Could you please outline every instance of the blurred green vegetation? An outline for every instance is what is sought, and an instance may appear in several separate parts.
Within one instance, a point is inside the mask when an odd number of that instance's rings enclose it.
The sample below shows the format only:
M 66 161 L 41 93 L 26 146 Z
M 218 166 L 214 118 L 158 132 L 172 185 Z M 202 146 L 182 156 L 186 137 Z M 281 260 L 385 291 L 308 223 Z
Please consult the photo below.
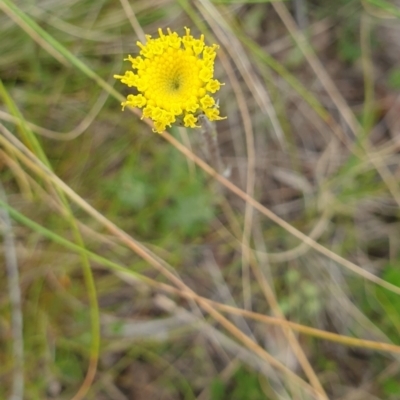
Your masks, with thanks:
M 184 26 L 205 26 L 206 41 L 220 43 L 224 37 L 232 41 L 235 56 L 229 59 L 249 109 L 256 145 L 255 198 L 307 235 L 328 214 L 324 228 L 314 236 L 318 242 L 400 288 L 399 206 L 378 165 L 387 169 L 398 191 L 399 169 L 396 110 L 400 81 L 398 35 L 399 6 L 382 0 L 300 1 L 310 20 L 305 35 L 357 121 L 364 121 L 365 81 L 373 80 L 372 127 L 358 136 L 350 130 L 269 1 L 216 0 L 211 2 L 155 1 L 136 0 L 129 3 L 141 30 L 152 35 L 161 25 L 182 32 Z M 214 181 L 129 111 L 121 112 L 120 103 L 67 59 L 57 60 L 22 22 L 4 12 L 6 2 L 0 2 L 0 79 L 25 120 L 52 132 L 31 128 L 54 173 L 99 212 L 174 267 L 174 272 L 199 295 L 243 308 L 245 286 L 242 239 L 244 219 L 244 203 L 215 185 Z M 86 399 L 276 399 L 295 388 L 284 378 L 259 372 L 256 355 L 244 357 L 231 348 L 230 333 L 206 315 L 203 322 L 225 336 L 217 340 L 205 329 L 173 320 L 175 313 L 160 305 L 159 292 L 137 280 L 135 284 L 91 261 L 102 323 L 98 371 Z M 92 311 L 81 255 L 14 221 L 13 228 L 22 293 L 25 399 L 70 399 L 79 390 L 87 372 L 93 339 L 90 316 Z M 293 236 L 257 213 L 254 217 L 250 244 L 255 263 L 271 286 L 283 314 L 291 321 L 351 336 L 400 345 L 400 297 L 345 270 L 311 249 L 285 253 L 301 244 Z M 108 0 L 18 1 L 12 4 L 87 67 L 114 87 L 113 75 L 126 69 L 123 58 L 136 52 L 137 33 L 121 3 Z M 398 356 L 354 349 L 300 335 L 298 339 L 330 399 L 349 398 L 357 390 L 367 399 L 400 399 Z M 67 240 L 76 242 L 71 222 L 54 187 L 24 166 L 10 149 L 0 145 L 0 179 L 9 205 L 40 225 Z M 219 146 L 224 161 L 231 169 L 230 181 L 245 188 L 247 151 L 237 92 L 221 59 L 217 61 L 216 74 L 225 84 L 219 99 L 222 113 L 229 119 L 217 125 Z M 88 250 L 139 274 L 163 282 L 167 279 L 74 204 L 69 204 Z M 6 269 L 0 267 L 0 400 L 10 398 L 14 373 L 12 319 Z M 306 380 L 303 372 L 284 336 L 265 325 L 232 319 L 241 329 Z M 258 275 L 250 272 L 250 286 L 253 311 L 273 315 Z M 172 134 L 185 145 L 189 139 L 194 153 L 205 158 L 200 132 L 173 127 Z M 35 152 L 11 118 L 13 112 L 4 95 L 0 100 L 0 122 Z M 277 139 L 264 103 L 263 90 L 270 96 L 284 135 L 284 147 Z M 369 20 L 368 55 L 363 49 L 360 34 L 363 18 Z M 176 305 L 200 316 L 192 303 L 171 295 Z M 374 164 L 365 152 L 367 142 L 381 164 Z M 332 120 L 343 129 L 340 140 L 331 132 Z M 79 134 L 69 134 L 87 118 L 91 119 Z M 296 1 L 283 2 L 295 18 Z M 136 335 L 126 333 L 130 322 L 137 323 Z M 258 91 L 246 85 L 257 76 Z M 125 95 L 130 92 L 116 83 L 114 89 Z M 363 57 L 373 65 L 372 74 L 363 63 Z M 242 65 L 246 65 L 248 76 L 241 77 Z M 348 151 L 352 144 L 360 153 Z M 3 248 L 1 266 L 6 264 Z

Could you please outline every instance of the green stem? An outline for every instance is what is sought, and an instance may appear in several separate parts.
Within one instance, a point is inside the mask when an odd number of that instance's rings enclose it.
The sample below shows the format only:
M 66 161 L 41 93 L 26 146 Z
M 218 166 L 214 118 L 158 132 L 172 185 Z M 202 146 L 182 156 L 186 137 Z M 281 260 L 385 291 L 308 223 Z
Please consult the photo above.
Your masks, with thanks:
M 134 279 L 142 280 L 142 276 L 116 263 L 98 255 L 70 241 L 35 222 L 18 211 L 0 198 L 0 207 L 5 208 L 13 219 L 45 237 L 53 242 L 58 244 L 68 249 L 77 253 L 84 253 L 87 258 L 114 271 L 130 274 Z
M 80 251 L 79 253 L 81 258 L 85 285 L 87 289 L 90 307 L 91 334 L 92 338 L 90 362 L 88 373 L 82 386 L 78 393 L 80 395 L 74 400 L 84 397 L 94 377 L 94 373 L 97 368 L 100 344 L 100 330 L 99 309 L 95 284 L 89 261 L 86 254 Z M 11 114 L 17 119 L 20 132 L 23 141 L 42 162 L 52 171 L 51 165 L 37 138 L 30 129 L 19 109 L 11 97 L 0 79 L 0 97 L 2 97 Z M 73 233 L 74 239 L 80 248 L 85 248 L 84 243 L 66 196 L 64 192 L 56 186 L 54 186 L 55 190 L 62 205 L 65 211 L 67 219 Z

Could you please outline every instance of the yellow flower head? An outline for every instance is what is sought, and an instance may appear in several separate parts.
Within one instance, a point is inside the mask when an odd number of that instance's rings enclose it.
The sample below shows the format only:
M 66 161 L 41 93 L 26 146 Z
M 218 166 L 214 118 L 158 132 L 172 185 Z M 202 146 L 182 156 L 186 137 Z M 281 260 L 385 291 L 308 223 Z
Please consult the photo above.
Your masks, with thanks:
M 190 33 L 190 29 L 185 28 L 186 34 L 182 37 L 168 29 L 166 35 L 159 29 L 159 38 L 153 39 L 146 34 L 147 41 L 145 45 L 139 42 L 136 43 L 140 49 L 140 55 L 134 58 L 130 54 L 126 60 L 131 62 L 133 71 L 126 71 L 124 75 L 114 75 L 114 78 L 118 79 L 129 87 L 136 87 L 138 94 L 129 94 L 126 101 L 122 103 L 122 107 L 130 106 L 143 108 L 143 117 L 153 119 L 155 131 L 160 133 L 173 123 L 180 123 L 187 127 L 193 128 L 198 127 L 198 117 L 204 115 L 211 121 L 225 119 L 219 116 L 218 106 L 211 95 L 218 91 L 223 84 L 213 78 L 214 70 L 214 62 L 219 45 L 205 46 L 203 34 L 196 40 Z

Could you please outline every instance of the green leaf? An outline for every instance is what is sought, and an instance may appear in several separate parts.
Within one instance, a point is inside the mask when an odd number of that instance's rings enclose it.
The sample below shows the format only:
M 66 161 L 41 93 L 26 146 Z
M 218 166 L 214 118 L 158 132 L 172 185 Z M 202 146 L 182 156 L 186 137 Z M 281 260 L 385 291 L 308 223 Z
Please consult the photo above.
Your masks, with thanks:
M 83 373 L 81 360 L 73 353 L 68 351 L 58 349 L 56 353 L 56 358 L 55 363 L 58 369 L 62 375 L 64 379 L 71 381 L 78 382 L 82 380 L 84 375 Z
M 260 386 L 257 374 L 249 372 L 244 368 L 240 368 L 237 372 L 234 377 L 235 387 L 233 388 L 231 396 L 229 398 L 232 400 L 265 400 L 266 397 Z
M 395 395 L 400 395 L 400 384 L 396 379 L 392 378 L 388 378 L 388 379 L 384 381 L 383 386 L 383 390 L 386 396 Z
M 218 378 L 214 378 L 210 386 L 210 396 L 211 400 L 220 400 L 224 399 L 225 390 L 225 386 L 224 382 L 220 379 Z
M 391 70 L 388 77 L 388 85 L 394 89 L 400 89 L 400 69 L 398 68 L 394 68 L 396 69 Z

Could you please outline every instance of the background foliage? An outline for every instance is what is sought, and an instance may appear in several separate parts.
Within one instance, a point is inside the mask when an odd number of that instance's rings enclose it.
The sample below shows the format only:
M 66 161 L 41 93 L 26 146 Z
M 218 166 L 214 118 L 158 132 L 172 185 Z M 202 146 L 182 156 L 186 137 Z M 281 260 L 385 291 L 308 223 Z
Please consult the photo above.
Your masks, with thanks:
M 375 0 L 306 1 L 228 0 L 96 0 L 0 0 L 0 184 L 2 245 L 0 276 L 0 399 L 234 399 L 400 399 L 399 346 L 386 351 L 372 350 L 365 342 L 315 338 L 310 332 L 294 333 L 291 339 L 287 329 L 240 315 L 226 314 L 223 320 L 197 300 L 190 300 L 171 276 L 205 298 L 240 309 L 286 319 L 327 332 L 400 346 L 400 294 L 400 261 L 399 216 L 400 194 L 399 133 L 400 44 L 400 3 Z M 130 92 L 111 78 L 125 69 L 124 56 L 137 53 L 136 41 L 162 27 L 182 32 L 185 25 L 221 46 L 215 75 L 226 84 L 220 92 L 221 113 L 229 118 L 217 124 L 218 147 L 226 168 L 220 173 L 290 225 L 359 268 L 352 271 L 330 253 L 324 253 L 247 204 L 195 164 L 192 156 L 185 155 L 128 110 L 122 113 L 118 93 Z M 213 165 L 201 132 L 174 127 L 169 133 L 196 155 Z M 18 153 L 22 147 L 11 138 L 18 138 L 37 158 Z M 363 271 L 373 274 L 394 286 L 375 284 Z M 63 182 L 82 198 L 74 200 L 66 191 Z M 84 198 L 99 214 L 85 212 Z M 265 350 L 283 367 L 267 362 Z M 301 352 L 309 361 L 310 371 L 301 360 Z M 61 180 L 52 181 L 46 166 Z M 17 322 L 22 311 L 23 329 Z

